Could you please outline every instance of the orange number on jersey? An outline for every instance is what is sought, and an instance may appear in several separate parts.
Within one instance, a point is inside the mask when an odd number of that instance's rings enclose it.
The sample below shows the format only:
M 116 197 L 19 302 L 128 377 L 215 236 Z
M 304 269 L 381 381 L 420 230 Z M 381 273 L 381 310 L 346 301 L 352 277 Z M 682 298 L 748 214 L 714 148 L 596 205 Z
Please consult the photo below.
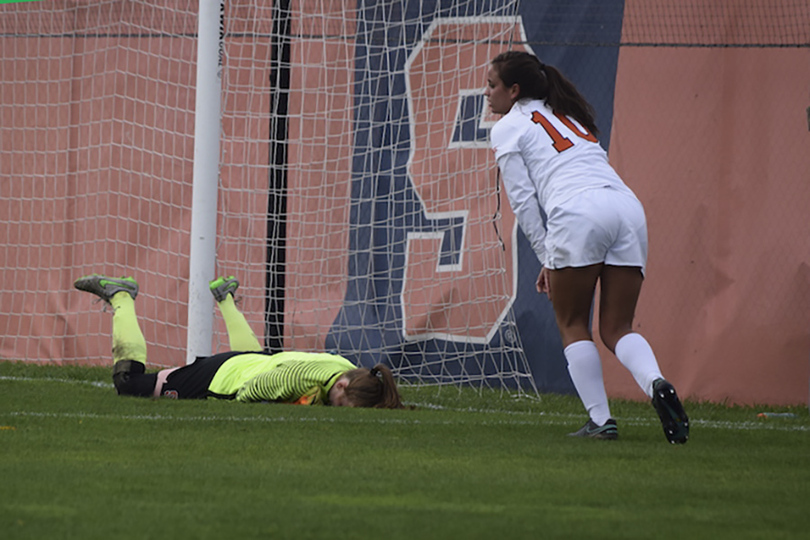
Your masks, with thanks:
M 553 142 L 552 146 L 558 152 L 562 152 L 573 146 L 571 140 L 561 134 L 546 117 L 538 111 L 533 111 L 532 116 L 532 121 L 542 126 Z M 576 135 L 590 142 L 598 142 L 597 138 L 587 129 L 583 132 L 567 117 L 556 112 L 553 114 L 568 128 Z

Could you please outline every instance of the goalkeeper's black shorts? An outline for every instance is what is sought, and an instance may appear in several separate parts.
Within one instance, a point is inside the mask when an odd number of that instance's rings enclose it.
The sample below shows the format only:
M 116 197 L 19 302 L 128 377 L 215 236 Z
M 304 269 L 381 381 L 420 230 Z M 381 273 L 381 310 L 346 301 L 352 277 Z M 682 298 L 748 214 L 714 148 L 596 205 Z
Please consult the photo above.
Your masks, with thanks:
M 199 357 L 191 364 L 182 367 L 170 373 L 159 394 L 162 397 L 167 397 L 177 399 L 204 399 L 210 397 L 233 399 L 233 396 L 220 396 L 211 393 L 208 389 L 216 373 L 223 364 L 232 357 L 242 353 L 233 351 L 218 354 L 208 357 Z

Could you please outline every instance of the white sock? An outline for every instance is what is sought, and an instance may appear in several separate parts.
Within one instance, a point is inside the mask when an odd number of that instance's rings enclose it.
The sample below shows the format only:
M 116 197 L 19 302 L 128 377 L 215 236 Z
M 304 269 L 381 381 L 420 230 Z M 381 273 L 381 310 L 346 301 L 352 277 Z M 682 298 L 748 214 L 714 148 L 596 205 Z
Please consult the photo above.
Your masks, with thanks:
M 649 344 L 644 337 L 636 333 L 628 333 L 619 340 L 615 347 L 615 354 L 624 367 L 628 369 L 637 383 L 649 398 L 652 398 L 652 384 L 654 380 L 662 377 L 656 358 Z
M 611 418 L 608 402 L 604 386 L 601 361 L 597 347 L 592 341 L 584 340 L 569 344 L 563 352 L 568 363 L 568 370 L 577 392 L 592 421 L 601 427 L 607 420 Z

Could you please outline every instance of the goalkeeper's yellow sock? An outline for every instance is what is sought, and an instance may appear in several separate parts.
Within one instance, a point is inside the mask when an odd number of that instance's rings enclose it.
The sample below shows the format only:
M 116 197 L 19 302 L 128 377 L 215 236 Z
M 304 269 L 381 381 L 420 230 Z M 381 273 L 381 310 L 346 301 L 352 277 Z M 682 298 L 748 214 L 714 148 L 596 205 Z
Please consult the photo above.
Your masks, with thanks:
M 147 346 L 143 335 L 138 323 L 133 299 L 127 291 L 119 291 L 109 300 L 114 310 L 112 337 L 112 354 L 114 363 L 126 360 L 140 363 L 145 365 L 147 357 Z
M 227 294 L 223 300 L 217 304 L 219 308 L 224 320 L 228 334 L 231 351 L 259 352 L 262 351 L 262 347 L 244 316 L 238 309 L 231 294 Z

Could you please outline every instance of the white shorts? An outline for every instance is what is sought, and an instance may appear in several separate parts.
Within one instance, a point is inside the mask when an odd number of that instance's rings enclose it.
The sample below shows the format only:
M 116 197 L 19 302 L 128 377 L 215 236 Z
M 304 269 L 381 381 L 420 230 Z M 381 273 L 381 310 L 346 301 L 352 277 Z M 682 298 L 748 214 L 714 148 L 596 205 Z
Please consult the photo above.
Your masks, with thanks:
M 609 187 L 588 189 L 551 210 L 546 223 L 547 234 L 545 239 L 546 257 L 549 268 L 581 267 L 599 263 L 610 265 L 640 267 L 643 274 L 646 268 L 648 245 L 647 227 L 643 207 L 634 195 Z

